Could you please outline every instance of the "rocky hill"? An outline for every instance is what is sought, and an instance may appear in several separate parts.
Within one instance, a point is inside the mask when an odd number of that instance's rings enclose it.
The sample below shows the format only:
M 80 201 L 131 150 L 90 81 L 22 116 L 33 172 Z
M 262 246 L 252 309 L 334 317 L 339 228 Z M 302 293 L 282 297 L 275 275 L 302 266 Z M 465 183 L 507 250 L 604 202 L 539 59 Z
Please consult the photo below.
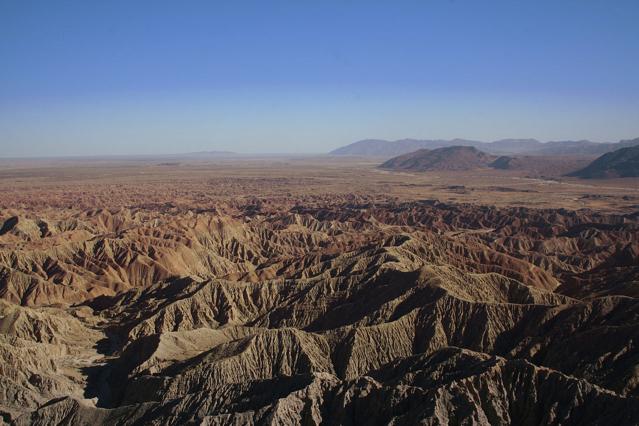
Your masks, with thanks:
M 416 171 L 449 170 L 469 170 L 481 167 L 486 167 L 497 158 L 480 151 L 473 147 L 465 146 L 454 146 L 432 150 L 420 150 L 399 156 L 391 159 L 381 164 L 379 168 L 395 170 Z
M 610 153 L 605 154 L 598 158 L 586 167 L 569 174 L 571 176 L 586 178 L 599 178 L 630 177 L 635 177 L 639 176 L 639 146 L 622 148 Z
M 395 141 L 391 141 L 376 139 L 367 139 L 358 141 L 330 152 L 329 155 L 349 155 L 379 157 L 384 157 L 388 158 L 422 149 L 435 149 L 454 145 L 473 146 L 477 144 L 481 144 L 481 142 L 461 139 L 449 140 L 431 140 L 403 139 Z

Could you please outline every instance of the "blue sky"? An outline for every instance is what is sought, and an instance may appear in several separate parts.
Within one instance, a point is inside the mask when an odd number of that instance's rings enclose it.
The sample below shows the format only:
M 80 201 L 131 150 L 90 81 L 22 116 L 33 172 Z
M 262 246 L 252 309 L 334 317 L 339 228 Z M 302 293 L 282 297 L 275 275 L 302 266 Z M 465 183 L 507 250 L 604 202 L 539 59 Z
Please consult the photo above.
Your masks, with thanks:
M 510 137 L 533 137 L 545 140 L 580 139 L 611 141 L 639 136 L 639 3 L 635 0 L 552 0 L 290 1 L 54 1 L 0 0 L 0 156 L 167 153 L 207 150 L 230 150 L 240 152 L 323 152 L 362 138 L 468 138 L 488 140 Z

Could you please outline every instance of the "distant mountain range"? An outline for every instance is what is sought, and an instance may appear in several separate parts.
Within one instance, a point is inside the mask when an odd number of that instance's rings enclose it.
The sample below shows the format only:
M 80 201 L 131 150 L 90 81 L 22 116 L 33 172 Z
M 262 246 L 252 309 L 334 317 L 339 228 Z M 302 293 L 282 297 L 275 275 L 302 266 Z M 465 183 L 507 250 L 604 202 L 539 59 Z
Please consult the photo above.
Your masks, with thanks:
M 631 140 L 625 140 L 615 143 L 598 143 L 585 140 L 575 141 L 561 141 L 541 142 L 535 139 L 505 139 L 492 142 L 484 142 L 464 139 L 442 140 L 430 140 L 404 139 L 392 141 L 377 139 L 370 139 L 358 141 L 330 152 L 329 155 L 352 155 L 361 156 L 392 157 L 416 151 L 420 149 L 434 149 L 453 146 L 470 146 L 491 154 L 562 155 L 601 155 L 621 148 L 639 145 L 639 138 Z
M 623 177 L 639 177 L 639 146 L 633 146 L 624 148 L 611 152 L 605 154 L 598 158 L 589 165 L 582 169 L 569 174 L 568 176 L 572 176 L 584 178 L 600 178 Z

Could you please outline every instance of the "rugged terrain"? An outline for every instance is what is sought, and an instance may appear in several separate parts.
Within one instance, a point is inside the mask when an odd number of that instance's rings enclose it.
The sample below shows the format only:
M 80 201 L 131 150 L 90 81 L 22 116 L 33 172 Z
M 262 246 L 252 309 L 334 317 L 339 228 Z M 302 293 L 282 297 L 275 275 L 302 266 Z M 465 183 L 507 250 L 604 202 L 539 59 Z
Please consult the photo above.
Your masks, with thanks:
M 594 157 L 586 156 L 571 156 L 565 155 L 555 156 L 525 155 L 511 156 L 497 156 L 488 154 L 470 146 L 451 146 L 432 150 L 422 149 L 392 158 L 382 163 L 379 167 L 386 170 L 409 172 L 443 171 L 460 172 L 475 171 L 479 169 L 494 169 L 498 171 L 515 171 L 523 174 L 528 177 L 554 178 L 566 174 L 574 175 L 575 170 L 581 169 L 592 161 Z M 615 176 L 611 175 L 598 177 L 605 177 Z
M 67 165 L 5 164 L 0 172 L 0 345 L 0 410 L 4 422 L 12 424 L 389 424 L 635 424 L 639 423 L 639 197 L 635 179 L 581 184 L 576 180 L 527 179 L 511 171 L 448 175 L 388 173 L 368 164 L 317 160 L 273 159 L 231 164 L 99 164 L 71 170 Z
M 568 175 L 584 178 L 593 179 L 591 178 L 639 177 L 639 146 L 623 148 L 603 155 L 584 168 L 571 173 Z
M 367 156 L 383 158 L 389 158 L 405 154 L 422 149 L 430 150 L 454 146 L 470 146 L 487 153 L 498 155 L 524 155 L 547 156 L 596 156 L 626 147 L 631 147 L 639 145 L 639 138 L 628 140 L 623 140 L 613 143 L 598 143 L 586 140 L 570 141 L 557 141 L 541 142 L 535 139 L 505 139 L 489 142 L 463 139 L 441 140 L 404 139 L 393 141 L 378 139 L 367 139 L 358 141 L 331 151 L 330 155 L 343 156 L 347 155 L 354 156 Z

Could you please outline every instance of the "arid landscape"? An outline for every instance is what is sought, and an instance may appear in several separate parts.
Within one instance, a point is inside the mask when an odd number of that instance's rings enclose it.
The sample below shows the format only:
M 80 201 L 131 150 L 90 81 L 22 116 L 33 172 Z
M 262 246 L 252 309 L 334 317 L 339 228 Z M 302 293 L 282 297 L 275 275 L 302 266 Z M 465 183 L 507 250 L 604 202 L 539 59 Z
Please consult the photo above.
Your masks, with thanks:
M 488 167 L 417 172 L 380 169 L 383 160 L 367 157 L 270 157 L 205 159 L 110 159 L 0 160 L 0 413 L 7 424 L 475 424 L 638 424 L 639 415 L 639 178 L 580 179 L 555 166 L 536 173 L 529 167 L 507 170 Z M 554 158 L 571 170 L 587 166 L 593 158 Z
M 391 1 L 69 1 L 0 1 L 0 426 L 292 425 L 326 426 L 531 426 L 639 426 L 639 24 L 639 1 L 467 0 Z

